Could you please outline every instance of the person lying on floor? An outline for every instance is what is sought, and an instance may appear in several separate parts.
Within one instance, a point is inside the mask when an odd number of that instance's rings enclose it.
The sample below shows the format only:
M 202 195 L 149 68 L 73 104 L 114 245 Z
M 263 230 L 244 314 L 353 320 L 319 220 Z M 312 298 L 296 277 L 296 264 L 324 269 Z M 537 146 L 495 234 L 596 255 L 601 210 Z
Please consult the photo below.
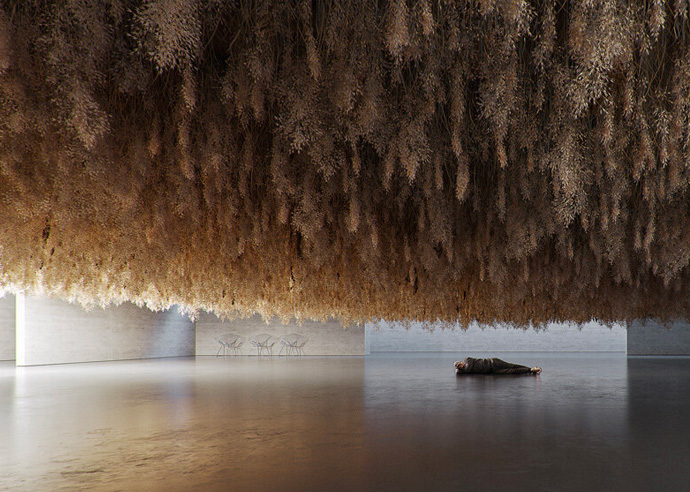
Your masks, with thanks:
M 510 363 L 497 358 L 476 358 L 468 357 L 463 361 L 456 361 L 454 365 L 457 375 L 470 374 L 529 374 L 538 375 L 543 370 L 539 367 L 530 368 L 522 365 Z

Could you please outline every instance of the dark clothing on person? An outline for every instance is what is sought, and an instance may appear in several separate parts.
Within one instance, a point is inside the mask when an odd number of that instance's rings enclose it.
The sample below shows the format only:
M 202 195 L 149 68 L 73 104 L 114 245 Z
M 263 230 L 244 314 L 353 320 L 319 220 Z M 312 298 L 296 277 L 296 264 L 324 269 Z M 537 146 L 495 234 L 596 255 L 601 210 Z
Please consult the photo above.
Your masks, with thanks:
M 532 374 L 531 368 L 522 365 L 510 363 L 497 358 L 477 358 L 467 357 L 465 360 L 466 366 L 458 370 L 458 374 Z

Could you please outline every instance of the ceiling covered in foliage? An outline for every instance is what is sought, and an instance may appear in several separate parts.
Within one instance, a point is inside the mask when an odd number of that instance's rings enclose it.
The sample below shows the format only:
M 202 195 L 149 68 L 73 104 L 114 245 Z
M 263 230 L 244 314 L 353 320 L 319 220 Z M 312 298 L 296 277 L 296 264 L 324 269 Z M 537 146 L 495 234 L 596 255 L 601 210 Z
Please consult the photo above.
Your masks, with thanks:
M 577 0 L 377 1 L 65 0 L 6 0 L 0 3 L 0 285 L 9 290 L 48 294 L 87 304 L 132 301 L 155 308 L 178 304 L 189 310 L 207 309 L 225 315 L 259 313 L 286 319 L 338 317 L 345 323 L 372 319 L 506 322 L 523 325 L 554 320 L 628 320 L 639 317 L 682 318 L 690 313 L 690 26 L 687 0 Z

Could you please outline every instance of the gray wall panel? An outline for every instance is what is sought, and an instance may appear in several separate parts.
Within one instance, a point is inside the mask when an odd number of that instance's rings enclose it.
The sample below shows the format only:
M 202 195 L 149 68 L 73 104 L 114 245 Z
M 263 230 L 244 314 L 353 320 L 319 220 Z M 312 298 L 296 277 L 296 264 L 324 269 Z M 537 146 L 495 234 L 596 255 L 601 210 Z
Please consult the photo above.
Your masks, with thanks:
M 422 328 L 421 324 L 413 323 L 409 330 L 397 323 L 382 323 L 374 325 L 367 324 L 367 334 L 371 352 L 400 352 L 419 351 L 442 352 L 501 352 L 506 351 L 529 352 L 624 352 L 626 348 L 626 331 L 624 325 L 615 325 L 612 329 L 596 323 L 587 323 L 580 327 L 566 324 L 552 324 L 545 330 L 536 331 L 532 329 L 524 330 L 510 328 L 472 325 L 465 331 L 459 329 L 451 330 L 436 329 L 431 332 Z
M 654 321 L 650 320 L 643 321 L 638 320 L 631 323 L 628 329 L 628 338 L 627 343 L 628 355 L 690 355 L 690 324 L 678 322 L 672 323 L 667 326 L 662 325 Z
M 15 295 L 7 294 L 0 298 L 0 360 L 14 360 L 15 358 Z
M 128 303 L 103 309 L 97 308 L 87 311 L 80 306 L 54 299 L 26 297 L 24 301 L 24 320 L 18 324 L 17 365 L 32 365 L 182 356 L 194 356 L 195 336 L 194 323 L 174 310 L 155 312 Z M 23 309 L 17 309 L 18 317 Z
M 197 320 L 196 351 L 197 355 L 216 355 L 219 346 L 214 338 L 229 333 L 237 334 L 245 338 L 244 343 L 241 348 L 242 355 L 257 355 L 256 349 L 252 349 L 248 339 L 253 335 L 264 333 L 272 334 L 277 337 L 293 333 L 304 335 L 308 340 L 304 348 L 304 354 L 320 356 L 329 355 L 365 355 L 366 351 L 364 329 L 363 325 L 351 326 L 346 329 L 337 321 L 322 322 L 304 321 L 301 326 L 296 323 L 281 324 L 279 320 L 273 320 L 267 325 L 260 316 L 223 322 L 214 315 L 207 313 L 202 313 Z M 281 345 L 277 343 L 274 347 L 274 355 L 278 355 Z

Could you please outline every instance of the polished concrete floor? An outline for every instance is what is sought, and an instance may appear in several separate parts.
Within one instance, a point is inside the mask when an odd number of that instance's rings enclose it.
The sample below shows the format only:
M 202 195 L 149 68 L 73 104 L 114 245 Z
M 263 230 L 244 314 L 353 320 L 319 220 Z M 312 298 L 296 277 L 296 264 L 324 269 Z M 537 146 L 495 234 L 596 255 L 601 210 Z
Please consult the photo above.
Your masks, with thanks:
M 626 358 L 624 354 L 494 354 L 511 361 L 543 366 L 542 376 L 454 376 L 451 354 L 376 354 L 365 358 L 207 358 L 83 364 L 22 368 L 0 364 L 0 491 L 212 491 L 457 490 L 564 491 L 601 490 L 690 490 L 690 358 Z

